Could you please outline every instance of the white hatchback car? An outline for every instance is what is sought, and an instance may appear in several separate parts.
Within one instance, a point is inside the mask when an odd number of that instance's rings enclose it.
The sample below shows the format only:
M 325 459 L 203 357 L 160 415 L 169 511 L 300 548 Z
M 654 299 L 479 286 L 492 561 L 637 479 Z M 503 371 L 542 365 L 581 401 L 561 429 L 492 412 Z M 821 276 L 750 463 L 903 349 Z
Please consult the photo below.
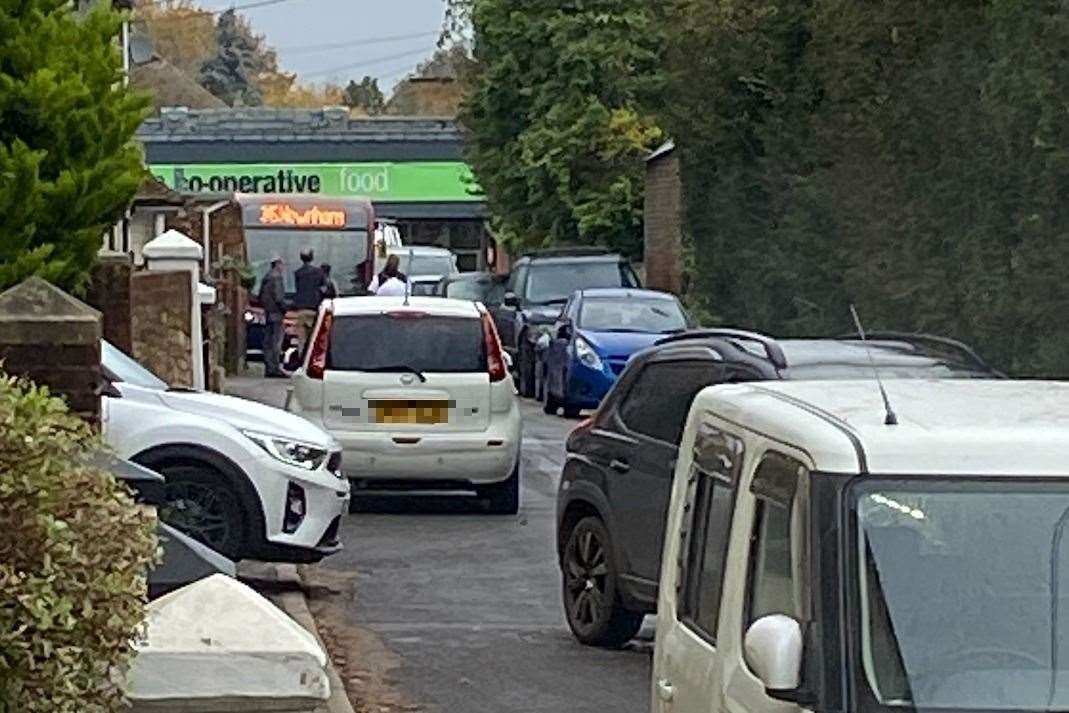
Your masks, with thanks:
M 302 366 L 295 372 L 287 408 L 330 432 L 343 446 L 342 471 L 362 488 L 390 488 L 472 490 L 489 500 L 492 512 L 515 513 L 519 505 L 521 418 L 507 363 L 493 321 L 481 303 L 435 298 L 357 297 L 332 300 L 323 305 Z
M 337 442 L 322 430 L 280 409 L 244 399 L 185 389 L 174 389 L 106 341 L 102 345 L 102 365 L 111 392 L 103 398 L 105 439 L 118 455 L 165 475 L 165 505 L 161 509 L 162 519 L 232 559 L 252 558 L 272 561 L 311 562 L 342 549 L 337 537 L 341 518 L 348 511 L 349 483 L 340 473 L 341 450 Z
M 1059 621 L 1062 608 L 1069 605 L 1069 551 L 1064 538 L 1069 522 L 1069 384 L 994 380 L 899 380 L 885 382 L 893 418 L 873 381 L 756 383 L 708 387 L 694 400 L 680 448 L 668 516 L 660 582 L 652 688 L 653 713 L 729 713 L 952 711 L 1048 711 L 1069 709 L 1069 673 Z

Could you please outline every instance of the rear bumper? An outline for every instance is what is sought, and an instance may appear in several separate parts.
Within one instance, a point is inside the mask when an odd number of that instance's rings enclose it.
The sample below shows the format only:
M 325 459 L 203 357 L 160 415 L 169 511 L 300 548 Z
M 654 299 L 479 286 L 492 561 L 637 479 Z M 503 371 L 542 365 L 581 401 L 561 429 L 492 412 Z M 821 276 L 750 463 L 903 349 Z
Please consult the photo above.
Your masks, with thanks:
M 520 443 L 520 422 L 514 410 L 485 431 L 470 433 L 399 432 L 393 433 L 333 432 L 343 448 L 342 472 L 351 480 L 452 481 L 481 485 L 505 481 L 511 473 L 519 455 Z

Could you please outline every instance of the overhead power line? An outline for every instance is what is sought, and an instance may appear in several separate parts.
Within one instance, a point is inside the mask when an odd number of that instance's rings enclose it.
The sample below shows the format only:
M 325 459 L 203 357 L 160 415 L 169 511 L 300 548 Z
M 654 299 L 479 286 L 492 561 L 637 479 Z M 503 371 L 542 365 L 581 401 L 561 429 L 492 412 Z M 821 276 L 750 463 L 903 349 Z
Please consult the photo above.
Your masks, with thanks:
M 380 63 L 419 55 L 428 56 L 433 51 L 426 48 L 419 49 L 392 55 L 372 58 L 349 64 L 337 66 L 312 72 L 300 72 L 298 76 L 305 77 L 315 77 L 329 75 L 338 72 L 353 70 Z
M 205 16 L 218 16 L 230 11 L 240 11 L 276 5 L 296 1 L 294 0 L 256 0 L 248 3 L 234 5 L 218 10 L 211 10 L 203 8 L 189 8 L 185 14 L 176 14 L 143 18 L 150 22 L 177 22 L 201 18 Z
M 424 32 L 388 37 L 378 37 L 355 39 L 332 43 L 325 43 L 275 48 L 280 52 L 285 52 L 292 55 L 297 54 L 309 54 L 356 46 L 364 46 L 436 36 L 440 34 L 437 30 L 433 32 Z

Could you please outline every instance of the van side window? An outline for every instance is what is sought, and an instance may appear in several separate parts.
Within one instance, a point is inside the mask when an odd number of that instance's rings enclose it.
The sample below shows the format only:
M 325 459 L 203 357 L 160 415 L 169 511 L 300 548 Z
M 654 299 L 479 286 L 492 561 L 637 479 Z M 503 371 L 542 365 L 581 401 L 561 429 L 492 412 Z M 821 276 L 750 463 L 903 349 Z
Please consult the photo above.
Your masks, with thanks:
M 807 470 L 799 461 L 778 453 L 768 453 L 755 471 L 751 490 L 758 498 L 751 544 L 747 601 L 746 627 L 762 617 L 772 614 L 784 614 L 797 619 L 801 618 L 798 588 L 795 581 L 795 568 L 792 564 L 792 529 L 795 494 L 800 479 L 805 477 Z
M 728 549 L 737 480 L 743 456 L 741 441 L 719 430 L 702 425 L 696 442 L 688 496 L 689 521 L 684 522 L 682 554 L 677 606 L 679 618 L 714 645 L 716 641 L 725 563 Z
M 700 390 L 723 379 L 723 366 L 715 362 L 693 359 L 687 360 L 653 362 L 647 365 L 637 377 L 619 409 L 620 418 L 629 430 L 673 445 L 679 444 L 691 404 Z

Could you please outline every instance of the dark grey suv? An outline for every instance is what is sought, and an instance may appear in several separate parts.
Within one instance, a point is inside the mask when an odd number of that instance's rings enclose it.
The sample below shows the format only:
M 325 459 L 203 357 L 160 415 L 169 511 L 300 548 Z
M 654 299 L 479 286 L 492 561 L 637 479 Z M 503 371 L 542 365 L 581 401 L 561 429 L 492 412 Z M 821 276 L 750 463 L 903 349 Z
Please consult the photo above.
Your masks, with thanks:
M 882 378 L 996 378 L 1001 376 L 970 348 L 952 340 L 917 334 L 881 333 L 869 335 L 869 350 L 856 338 L 776 340 L 761 335 L 733 330 L 705 330 L 673 336 L 634 356 L 593 417 L 577 427 L 567 440 L 567 455 L 558 491 L 557 542 L 566 619 L 576 638 L 585 644 L 616 647 L 628 641 L 639 629 L 644 615 L 655 610 L 666 514 L 679 443 L 691 402 L 702 388 L 721 383 L 785 379 L 818 380 L 871 379 L 874 373 L 868 350 Z

